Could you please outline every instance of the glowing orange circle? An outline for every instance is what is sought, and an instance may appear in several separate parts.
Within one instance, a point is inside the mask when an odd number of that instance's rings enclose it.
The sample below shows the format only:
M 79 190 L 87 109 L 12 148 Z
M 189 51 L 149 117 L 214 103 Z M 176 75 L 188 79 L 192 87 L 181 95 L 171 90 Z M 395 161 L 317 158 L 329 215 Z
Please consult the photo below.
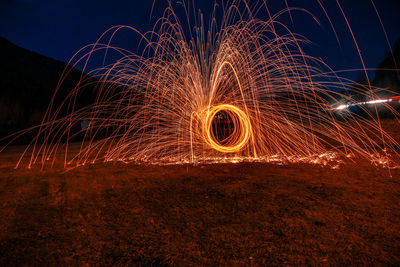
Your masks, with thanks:
M 205 118 L 203 121 L 203 128 L 204 138 L 207 144 L 208 144 L 214 149 L 221 152 L 228 153 L 232 153 L 237 152 L 244 148 L 248 142 L 252 133 L 252 129 L 250 120 L 244 111 L 237 107 L 233 105 L 227 104 L 220 104 L 222 105 L 215 106 L 209 109 L 206 114 Z M 212 128 L 212 123 L 216 115 L 222 111 L 235 115 L 231 116 L 234 127 L 234 131 L 229 138 L 229 142 L 225 145 L 223 145 L 217 141 L 213 133 Z

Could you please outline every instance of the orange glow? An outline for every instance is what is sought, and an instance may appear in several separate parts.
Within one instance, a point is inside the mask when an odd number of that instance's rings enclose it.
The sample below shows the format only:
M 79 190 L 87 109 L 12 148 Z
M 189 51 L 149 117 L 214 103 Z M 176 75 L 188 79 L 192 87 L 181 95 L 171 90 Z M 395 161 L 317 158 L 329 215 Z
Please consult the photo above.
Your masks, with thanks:
M 239 152 L 247 144 L 249 140 L 252 135 L 252 129 L 250 120 L 246 114 L 239 108 L 235 106 L 228 104 L 221 104 L 210 109 L 206 113 L 203 124 L 203 129 L 204 139 L 206 143 L 210 145 L 214 149 L 224 153 L 228 153 Z M 213 133 L 212 128 L 212 123 L 214 119 L 216 114 L 221 111 L 225 111 L 232 114 L 230 117 L 232 118 L 234 126 L 234 131 L 228 139 L 225 145 L 221 145 L 221 143 L 217 141 Z
M 222 21 L 212 20 L 208 30 L 201 21 L 195 28 L 193 36 L 186 36 L 171 3 L 152 31 L 140 35 L 145 46 L 141 55 L 112 45 L 112 40 L 123 28 L 138 33 L 134 28 L 126 26 L 115 26 L 106 31 L 94 44 L 82 48 L 70 61 L 71 65 L 84 64 L 84 72 L 98 79 L 97 96 L 95 103 L 78 110 L 75 103 L 90 82 L 84 77 L 57 108 L 53 106 L 59 88 L 70 70 L 66 70 L 62 76 L 37 135 L 20 159 L 30 152 L 29 166 L 34 164 L 51 165 L 62 153 L 65 166 L 78 166 L 99 161 L 115 161 L 159 164 L 256 161 L 269 162 L 305 162 L 336 167 L 352 155 L 391 166 L 389 151 L 396 154 L 400 146 L 392 137 L 383 131 L 375 112 L 366 109 L 367 117 L 350 114 L 340 118 L 332 109 L 332 103 L 348 103 L 354 101 L 350 96 L 339 92 L 351 87 L 354 82 L 341 77 L 319 58 L 306 54 L 302 48 L 307 39 L 292 32 L 279 18 L 286 13 L 295 21 L 294 14 L 289 12 L 300 9 L 288 7 L 275 15 L 270 14 L 266 1 L 260 1 L 252 12 L 246 0 L 232 0 L 222 11 Z M 120 56 L 113 64 L 91 70 L 87 69 L 91 58 L 99 55 L 105 57 L 112 52 Z M 229 130 L 221 138 L 213 127 L 219 127 L 216 116 L 223 113 L 228 117 Z M 69 145 L 79 136 L 80 148 L 78 153 L 70 152 Z M 265 10 L 269 17 L 263 20 L 252 14 L 254 10 Z M 85 129 L 76 130 L 83 120 L 87 120 Z M 356 37 L 346 19 L 353 40 L 357 47 Z M 321 2 L 317 1 L 327 17 L 328 13 Z M 344 9 L 337 3 L 345 19 Z M 365 71 L 364 62 L 360 53 L 361 62 Z M 302 9 L 317 21 L 316 17 Z

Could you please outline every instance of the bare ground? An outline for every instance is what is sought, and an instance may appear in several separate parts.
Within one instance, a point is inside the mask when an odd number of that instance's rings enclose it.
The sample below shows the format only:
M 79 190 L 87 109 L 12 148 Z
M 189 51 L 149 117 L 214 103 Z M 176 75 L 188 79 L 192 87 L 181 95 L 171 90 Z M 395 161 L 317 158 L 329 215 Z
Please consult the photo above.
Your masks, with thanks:
M 199 266 L 236 265 L 400 265 L 400 169 L 392 170 L 390 175 L 387 169 L 374 167 L 362 161 L 347 164 L 336 170 L 307 164 L 279 165 L 254 163 L 170 166 L 148 166 L 118 163 L 96 164 L 65 171 L 58 168 L 41 172 L 37 169 L 13 168 L 22 147 L 14 147 L 0 155 L 0 265 L 74 266 L 79 265 L 138 265 L 142 266 L 177 265 Z

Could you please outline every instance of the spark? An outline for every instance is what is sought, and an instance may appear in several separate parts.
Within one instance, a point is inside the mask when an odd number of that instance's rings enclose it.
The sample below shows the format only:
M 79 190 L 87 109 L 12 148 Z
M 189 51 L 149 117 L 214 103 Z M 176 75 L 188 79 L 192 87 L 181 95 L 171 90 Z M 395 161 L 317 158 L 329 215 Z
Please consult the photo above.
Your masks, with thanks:
M 245 161 L 287 163 L 305 162 L 337 168 L 350 155 L 369 159 L 373 162 L 389 164 L 385 156 L 387 152 L 379 148 L 379 143 L 390 141 L 389 148 L 397 148 L 398 144 L 387 134 L 382 131 L 378 119 L 372 116 L 366 119 L 351 115 L 345 118 L 337 119 L 330 102 L 346 97 L 329 88 L 347 88 L 353 82 L 340 77 L 321 59 L 306 54 L 301 47 L 308 39 L 294 33 L 280 20 L 281 16 L 290 12 L 291 19 L 299 9 L 289 7 L 265 20 L 258 18 L 256 12 L 252 12 L 245 0 L 226 1 L 221 22 L 213 16 L 208 32 L 201 19 L 201 25 L 188 25 L 195 28 L 193 36 L 187 36 L 171 3 L 151 31 L 140 35 L 146 45 L 142 56 L 111 45 L 113 37 L 123 29 L 137 30 L 127 26 L 114 26 L 103 34 L 95 44 L 83 48 L 70 60 L 73 67 L 82 62 L 88 74 L 98 79 L 96 102 L 78 110 L 75 104 L 92 81 L 84 77 L 64 100 L 61 106 L 54 108 L 54 100 L 63 81 L 68 74 L 66 70 L 53 97 L 36 137 L 25 151 L 21 159 L 30 151 L 29 166 L 40 163 L 43 167 L 49 158 L 52 165 L 63 152 L 65 166 L 81 166 L 87 163 L 116 161 L 158 164 L 172 164 L 228 162 L 235 163 Z M 90 59 L 103 52 L 107 55 L 111 50 L 121 56 L 114 63 L 94 70 L 86 69 Z M 253 10 L 264 10 L 270 14 L 265 0 Z M 72 142 L 80 134 L 82 140 L 78 147 Z M 345 110 L 349 105 L 341 104 L 335 110 Z M 371 139 L 371 132 L 376 136 L 381 136 L 380 140 Z M 316 17 L 303 10 L 308 14 L 318 21 Z M 318 0 L 326 15 L 326 10 Z M 367 103 L 375 104 L 377 100 Z

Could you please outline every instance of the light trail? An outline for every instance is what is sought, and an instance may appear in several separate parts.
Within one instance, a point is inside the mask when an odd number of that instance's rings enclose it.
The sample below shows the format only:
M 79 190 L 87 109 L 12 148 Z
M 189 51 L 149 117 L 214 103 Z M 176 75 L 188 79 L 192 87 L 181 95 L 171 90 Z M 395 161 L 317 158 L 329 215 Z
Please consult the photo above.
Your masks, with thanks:
M 399 144 L 381 129 L 378 119 L 372 113 L 368 119 L 351 115 L 338 119 L 335 111 L 348 107 L 345 103 L 332 110 L 331 103 L 344 99 L 348 102 L 355 102 L 350 97 L 328 89 L 333 88 L 346 89 L 354 82 L 341 78 L 324 63 L 322 59 L 307 55 L 301 46 L 309 41 L 304 37 L 294 33 L 279 19 L 290 11 L 290 17 L 294 20 L 294 12 L 305 12 L 318 21 L 316 17 L 305 10 L 288 7 L 274 15 L 270 13 L 266 1 L 260 1 L 251 9 L 246 0 L 223 0 L 222 21 L 212 17 L 207 31 L 201 16 L 194 21 L 201 21 L 200 25 L 189 25 L 190 30 L 194 27 L 193 36 L 186 36 L 171 3 L 151 31 L 141 35 L 145 47 L 141 56 L 111 45 L 113 39 L 121 29 L 130 29 L 137 33 L 136 29 L 126 26 L 115 26 L 102 35 L 96 43 L 80 50 L 71 60 L 73 67 L 82 62 L 88 74 L 98 79 L 96 102 L 78 110 L 75 105 L 91 81 L 84 77 L 62 102 L 61 106 L 55 107 L 53 102 L 62 83 L 68 74 L 66 70 L 52 99 L 37 136 L 27 148 L 21 158 L 29 157 L 29 166 L 37 164 L 52 166 L 60 153 L 64 153 L 64 167 L 73 167 L 101 161 L 115 161 L 160 164 L 255 161 L 260 162 L 303 162 L 334 166 L 353 157 L 359 157 L 388 166 L 392 165 L 387 150 L 398 150 Z M 112 52 L 120 56 L 113 64 L 92 70 L 87 69 L 90 59 L 102 53 L 106 55 Z M 69 148 L 79 135 L 81 143 L 78 153 Z M 264 20 L 257 17 L 257 13 L 263 11 L 270 16 Z M 356 40 L 346 17 L 352 39 Z M 322 1 L 317 1 L 327 16 Z M 218 120 L 224 116 L 225 126 Z M 380 144 L 388 142 L 384 150 Z M 338 4 L 343 15 L 345 10 Z M 328 17 L 330 23 L 333 29 L 332 20 Z
M 400 96 L 392 96 L 394 97 L 389 97 L 385 98 L 375 99 L 367 101 L 358 102 L 347 104 L 341 104 L 338 106 L 332 109 L 333 110 L 344 110 L 349 108 L 350 107 L 357 106 L 372 105 L 388 103 L 397 101 L 398 102 L 400 103 Z

